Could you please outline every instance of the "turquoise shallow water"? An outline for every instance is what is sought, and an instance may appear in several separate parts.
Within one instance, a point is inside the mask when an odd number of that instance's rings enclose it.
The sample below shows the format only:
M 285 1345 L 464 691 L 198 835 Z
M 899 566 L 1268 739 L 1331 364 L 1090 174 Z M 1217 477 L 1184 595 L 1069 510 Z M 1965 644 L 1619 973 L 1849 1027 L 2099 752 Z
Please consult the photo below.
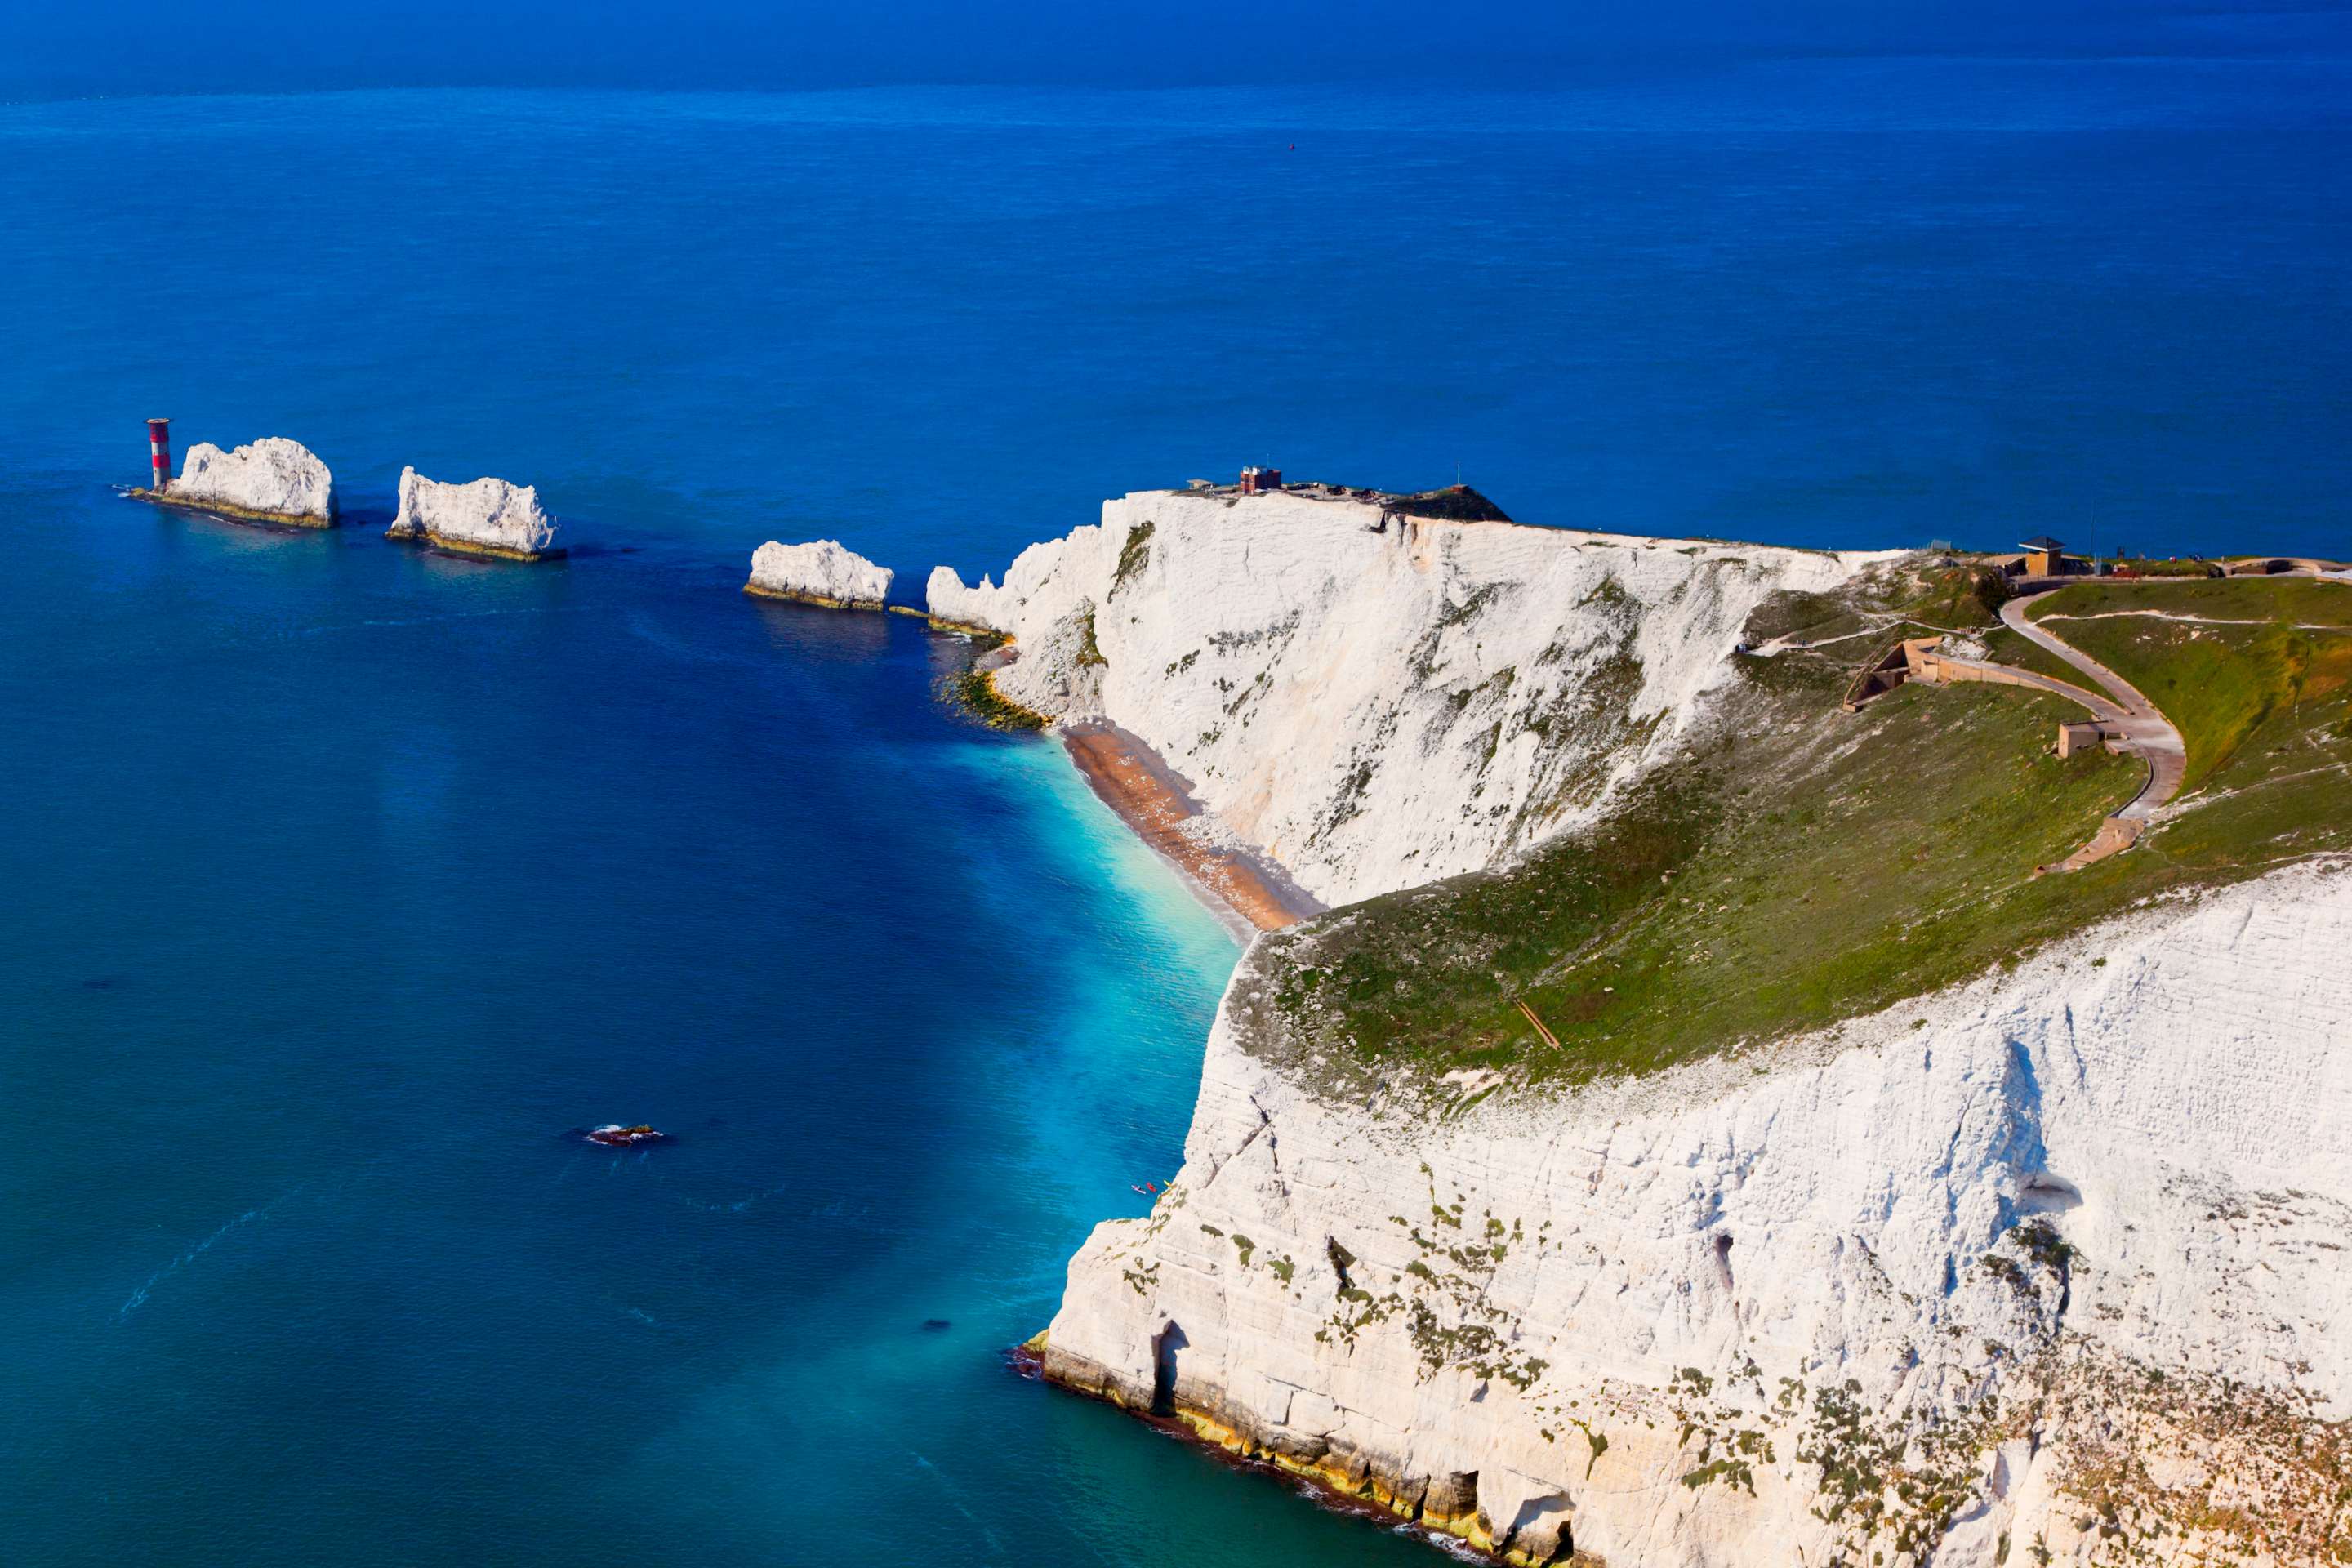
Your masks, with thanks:
M 1138 1560 L 1253 1562 L 1267 1540 L 1328 1554 L 1349 1527 L 1005 1370 L 1001 1351 L 1051 1315 L 1063 1258 L 1094 1217 L 1138 1207 L 1126 1184 L 1171 1172 L 1230 940 L 1088 795 L 1054 748 L 963 728 L 929 698 L 944 648 L 913 622 L 747 602 L 696 562 L 616 553 L 530 573 L 413 554 L 356 530 L 309 537 L 160 517 L 111 499 L 55 493 L 8 510 L 42 597 L 11 596 L 11 654 L 0 680 L 15 761 L 3 784 L 8 1103 L 25 1135 L 0 1152 L 16 1274 L 0 1315 L 11 1459 L 0 1493 L 15 1562 L 579 1561 L 625 1542 L 706 1561 Z M 614 1155 L 557 1136 L 613 1117 L 673 1129 L 675 1147 Z M 1221 1518 L 1247 1527 L 1232 1542 L 1194 1539 Z
M 2344 73 L 2334 62 L 1780 60 L 1522 97 L 976 91 L 722 97 L 457 92 L 0 105 L 0 1083 L 16 1135 L 0 1143 L 0 1555 L 37 1563 L 651 1560 L 1202 1563 L 1420 1561 L 1426 1550 L 1233 1474 L 1114 1414 L 1011 1376 L 1000 1352 L 1050 1315 L 1068 1251 L 1178 1160 L 1203 1034 L 1234 947 L 1088 795 L 1052 747 L 969 729 L 932 696 L 954 650 L 908 621 L 752 604 L 735 592 L 754 543 L 835 533 L 902 570 L 994 568 L 1119 489 L 1273 458 L 1294 473 L 1404 486 L 1468 476 L 1527 517 L 1848 545 L 2126 528 L 2142 548 L 2345 549 Z M 299 536 L 153 514 L 105 489 L 142 477 L 145 415 L 192 440 L 296 435 L 337 467 L 352 526 Z M 380 540 L 398 467 L 538 481 L 575 532 L 569 562 L 524 571 L 422 556 Z M 604 1119 L 654 1121 L 679 1142 L 616 1157 L 558 1136 Z

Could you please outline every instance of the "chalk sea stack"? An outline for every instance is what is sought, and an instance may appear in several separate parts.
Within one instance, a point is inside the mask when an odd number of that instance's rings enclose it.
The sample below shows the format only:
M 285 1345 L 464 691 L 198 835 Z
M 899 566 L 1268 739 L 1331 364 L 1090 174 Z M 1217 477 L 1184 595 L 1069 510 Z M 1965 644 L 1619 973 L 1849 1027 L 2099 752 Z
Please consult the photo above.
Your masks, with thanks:
M 419 542 L 452 552 L 488 558 L 530 562 L 555 558 L 564 552 L 555 544 L 557 523 L 541 509 L 535 489 L 488 477 L 461 484 L 433 481 L 406 466 L 401 475 L 396 515 L 386 534 L 389 538 Z
M 745 592 L 757 596 L 792 600 L 835 608 L 883 609 L 894 574 L 833 541 L 822 540 L 807 543 L 787 544 L 772 541 L 761 545 L 754 553 Z
M 187 449 L 181 474 L 159 490 L 146 489 L 131 492 L 143 500 L 207 510 L 237 518 L 308 528 L 328 528 L 337 521 L 338 509 L 332 477 L 325 463 L 299 443 L 285 437 L 268 437 L 226 451 L 209 443 L 196 443 Z

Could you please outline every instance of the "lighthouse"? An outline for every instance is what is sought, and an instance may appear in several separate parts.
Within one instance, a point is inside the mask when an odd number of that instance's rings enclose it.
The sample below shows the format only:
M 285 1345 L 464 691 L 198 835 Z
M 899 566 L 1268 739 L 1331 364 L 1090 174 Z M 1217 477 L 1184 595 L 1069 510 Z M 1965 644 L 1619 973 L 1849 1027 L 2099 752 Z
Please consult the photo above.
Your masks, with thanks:
M 152 477 L 152 489 L 159 494 L 164 490 L 171 478 L 171 459 L 168 426 L 171 422 L 168 418 L 152 418 L 147 421 L 151 442 L 151 459 Z

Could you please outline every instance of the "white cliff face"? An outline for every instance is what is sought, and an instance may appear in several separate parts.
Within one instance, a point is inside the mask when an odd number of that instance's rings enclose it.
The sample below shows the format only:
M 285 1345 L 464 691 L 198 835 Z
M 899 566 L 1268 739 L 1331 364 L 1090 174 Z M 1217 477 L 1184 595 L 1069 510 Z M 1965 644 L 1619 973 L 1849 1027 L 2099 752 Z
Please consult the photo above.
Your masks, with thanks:
M 786 544 L 773 541 L 761 544 L 753 554 L 746 591 L 758 595 L 798 599 L 840 607 L 883 607 L 895 574 L 827 539 L 808 543 Z
M 534 487 L 519 487 L 491 477 L 462 484 L 432 481 L 407 466 L 401 473 L 396 516 L 387 533 L 394 539 L 423 539 L 451 549 L 529 559 L 552 552 L 557 524 L 541 510 Z
M 1250 1054 L 1260 983 L 1246 957 L 1216 1021 L 1182 1171 L 1148 1218 L 1102 1224 L 1075 1260 L 1045 1354 L 1048 1374 L 1131 1405 L 1182 1412 L 1202 1430 L 1535 1563 L 1584 1553 L 1626 1565 L 2118 1563 L 2150 1548 L 2165 1562 L 2316 1563 L 2352 1529 L 2352 1500 L 2330 1468 L 2351 1460 L 2352 1330 L 2352 867 L 2306 866 L 2197 900 L 2159 902 L 1973 984 L 1796 1045 L 1583 1091 L 1479 1099 L 1466 1079 L 1451 1106 L 1320 1094 Z
M 338 512 L 332 476 L 325 464 L 299 443 L 282 437 L 267 437 L 226 452 L 208 443 L 195 443 L 185 451 L 181 474 L 166 485 L 164 494 L 170 500 L 316 525 L 332 522 Z
M 1614 789 L 1667 753 L 1703 695 L 1729 674 L 1728 656 L 1751 609 L 1776 590 L 1835 588 L 1876 557 L 1401 517 L 1372 502 L 1284 493 L 1243 498 L 1153 491 L 1105 502 L 1102 522 L 1024 551 L 1003 581 L 971 588 L 943 567 L 928 583 L 933 617 L 1011 635 L 1017 657 L 993 677 L 1003 696 L 1055 719 L 1107 718 L 1140 736 L 1185 775 L 1227 828 L 1280 862 L 1315 897 L 1336 905 L 1479 867 L 1593 815 Z

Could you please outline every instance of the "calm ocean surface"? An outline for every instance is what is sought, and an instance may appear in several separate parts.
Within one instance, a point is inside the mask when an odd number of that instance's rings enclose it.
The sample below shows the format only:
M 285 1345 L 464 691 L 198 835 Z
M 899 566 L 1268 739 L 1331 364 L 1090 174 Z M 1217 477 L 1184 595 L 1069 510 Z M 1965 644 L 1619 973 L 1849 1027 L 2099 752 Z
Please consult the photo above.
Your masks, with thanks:
M 1769 60 L 1521 97 L 945 90 L 677 97 L 455 92 L 0 105 L 0 1557 L 28 1563 L 547 1563 L 1249 1564 L 1426 1562 L 1426 1548 L 1297 1503 L 1112 1413 L 1011 1376 L 1000 1352 L 1050 1317 L 1068 1252 L 1179 1162 L 1202 1036 L 1236 949 L 1042 742 L 973 730 L 933 699 L 952 651 L 911 621 L 751 604 L 735 592 L 755 543 L 835 535 L 902 572 L 994 569 L 1118 491 L 1270 459 L 1295 475 L 1407 487 L 1470 479 L 1526 520 L 1851 546 L 2015 540 L 2349 552 L 2352 173 L 2341 60 Z M 152 513 L 104 488 L 144 478 L 146 416 L 171 415 L 179 444 L 293 435 L 335 467 L 352 527 L 296 536 Z M 562 565 L 485 568 L 382 542 L 400 466 L 538 482 L 576 547 Z M 615 1156 L 559 1136 L 614 1118 L 675 1131 L 674 1147 Z

